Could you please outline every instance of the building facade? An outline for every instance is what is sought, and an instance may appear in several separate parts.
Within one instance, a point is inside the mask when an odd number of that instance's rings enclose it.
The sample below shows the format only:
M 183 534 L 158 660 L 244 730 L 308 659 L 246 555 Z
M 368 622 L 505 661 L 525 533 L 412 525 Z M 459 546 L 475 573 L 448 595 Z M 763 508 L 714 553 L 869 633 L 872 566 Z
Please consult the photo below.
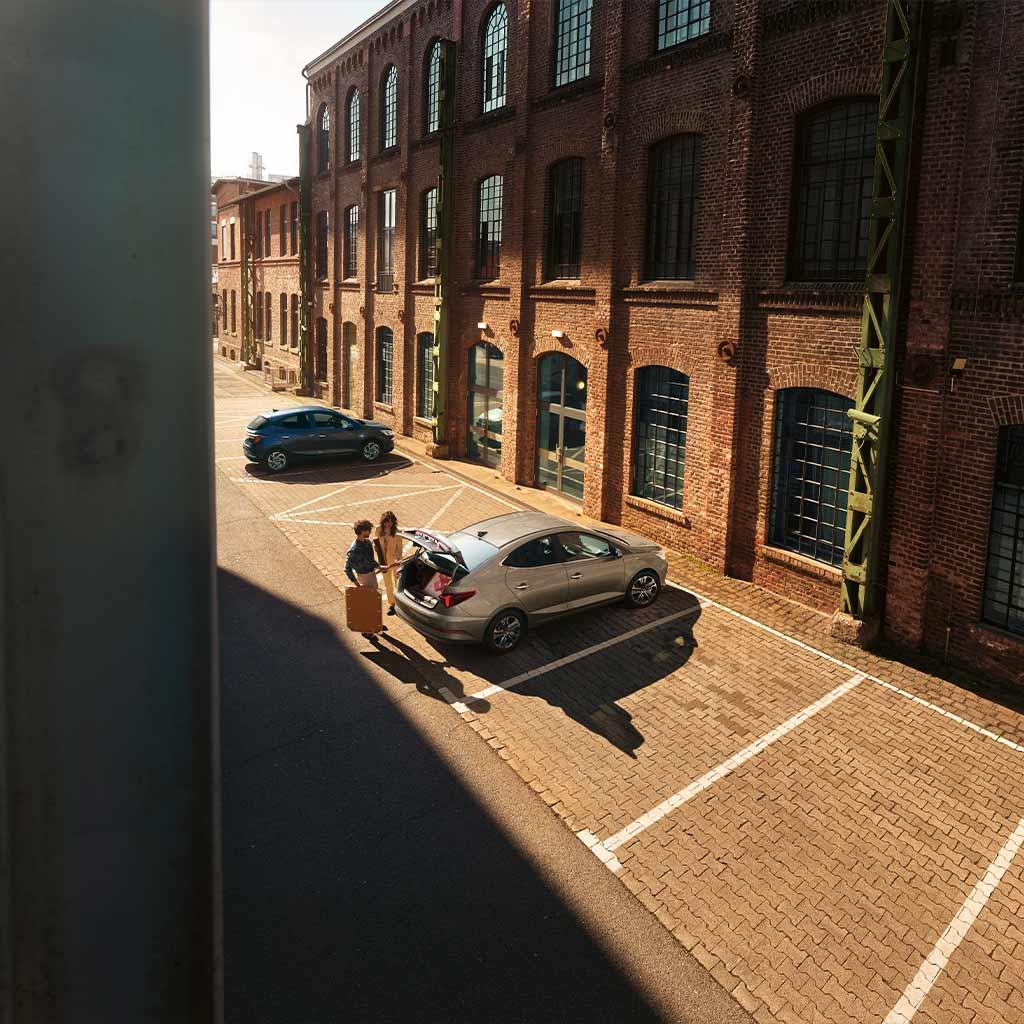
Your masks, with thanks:
M 638 530 L 721 570 L 825 610 L 838 607 L 860 333 L 881 69 L 884 3 L 866 0 L 810 4 L 779 0 L 551 0 L 396 1 L 307 66 L 315 287 L 310 314 L 331 402 L 425 440 L 430 438 L 437 180 L 439 163 L 437 40 L 457 43 L 454 226 L 450 243 L 449 450 L 492 465 L 508 480 L 556 490 L 591 514 Z M 1024 682 L 1024 255 L 1020 241 L 1024 172 L 1024 11 L 1011 6 L 964 2 L 927 5 L 905 256 L 906 312 L 900 323 L 894 436 L 885 487 L 884 630 L 899 644 Z

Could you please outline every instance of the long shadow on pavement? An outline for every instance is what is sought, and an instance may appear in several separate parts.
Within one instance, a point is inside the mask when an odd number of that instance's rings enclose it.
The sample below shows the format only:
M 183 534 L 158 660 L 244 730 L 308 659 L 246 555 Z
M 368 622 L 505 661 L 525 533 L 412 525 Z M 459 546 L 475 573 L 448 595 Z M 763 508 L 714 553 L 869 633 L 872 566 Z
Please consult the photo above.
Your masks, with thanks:
M 226 1020 L 230 1024 L 318 1024 L 332 1022 L 527 1022 L 611 1020 L 655 1021 L 659 1016 L 619 971 L 490 815 L 338 639 L 330 623 L 222 569 L 219 576 L 221 622 Z

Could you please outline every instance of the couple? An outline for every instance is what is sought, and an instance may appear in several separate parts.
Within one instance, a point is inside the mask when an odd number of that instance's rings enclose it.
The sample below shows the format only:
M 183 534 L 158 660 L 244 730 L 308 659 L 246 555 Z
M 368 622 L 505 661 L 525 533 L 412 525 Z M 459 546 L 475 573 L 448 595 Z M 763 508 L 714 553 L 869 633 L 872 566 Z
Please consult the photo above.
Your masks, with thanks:
M 353 526 L 356 537 L 348 551 L 344 571 L 349 580 L 357 586 L 378 590 L 377 573 L 383 574 L 388 603 L 388 615 L 395 615 L 395 594 L 396 572 L 403 561 L 403 540 L 398 535 L 398 521 L 395 512 L 388 510 L 382 516 L 373 541 L 369 540 L 373 527 L 369 520 L 358 520 Z M 368 639 L 372 634 L 363 633 Z

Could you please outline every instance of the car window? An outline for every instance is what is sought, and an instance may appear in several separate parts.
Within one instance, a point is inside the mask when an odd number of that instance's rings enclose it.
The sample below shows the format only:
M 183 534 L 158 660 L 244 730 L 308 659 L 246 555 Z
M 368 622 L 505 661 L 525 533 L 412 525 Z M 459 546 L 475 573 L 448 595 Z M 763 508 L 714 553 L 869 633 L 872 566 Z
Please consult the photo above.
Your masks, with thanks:
M 614 548 L 605 540 L 596 536 L 577 532 L 559 534 L 558 539 L 563 550 L 565 559 L 571 561 L 593 558 L 607 557 L 613 554 Z
M 248 429 L 252 430 L 256 430 L 264 426 L 269 421 L 263 416 L 258 414 L 248 425 Z
M 308 425 L 307 417 L 305 413 L 295 413 L 280 418 L 275 421 L 276 425 L 283 428 L 298 429 L 305 429 Z
M 504 561 L 507 567 L 523 568 L 537 567 L 559 563 L 562 559 L 561 551 L 554 536 L 548 536 L 529 541 L 518 548 Z
M 347 430 L 355 428 L 355 423 L 339 415 L 335 415 L 336 425 L 336 429 L 343 429 Z
M 335 427 L 338 419 L 332 412 L 315 412 L 311 414 L 314 426 L 321 427 Z

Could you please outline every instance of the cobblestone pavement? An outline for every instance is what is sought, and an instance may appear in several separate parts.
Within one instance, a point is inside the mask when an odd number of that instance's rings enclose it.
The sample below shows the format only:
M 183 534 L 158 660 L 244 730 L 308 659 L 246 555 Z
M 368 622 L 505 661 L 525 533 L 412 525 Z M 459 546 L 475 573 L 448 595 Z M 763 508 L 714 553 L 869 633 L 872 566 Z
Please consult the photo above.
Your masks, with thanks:
M 964 678 L 956 682 L 897 661 L 844 646 L 826 636 L 823 616 L 673 555 L 670 586 L 649 609 L 606 608 L 537 630 L 512 655 L 496 659 L 477 649 L 436 647 L 394 618 L 385 638 L 352 642 L 372 662 L 415 674 L 482 738 L 759 1022 L 1024 1023 L 1024 853 L 1024 716 L 1012 698 Z M 371 468 L 348 462 L 302 467 L 272 480 L 239 456 L 243 424 L 259 410 L 296 401 L 259 391 L 217 359 L 216 382 L 218 486 L 242 486 L 299 550 L 339 587 L 353 519 L 393 508 L 404 525 L 449 530 L 525 505 L 574 512 L 541 493 L 516 489 L 481 467 L 434 463 L 403 437 L 400 452 Z

